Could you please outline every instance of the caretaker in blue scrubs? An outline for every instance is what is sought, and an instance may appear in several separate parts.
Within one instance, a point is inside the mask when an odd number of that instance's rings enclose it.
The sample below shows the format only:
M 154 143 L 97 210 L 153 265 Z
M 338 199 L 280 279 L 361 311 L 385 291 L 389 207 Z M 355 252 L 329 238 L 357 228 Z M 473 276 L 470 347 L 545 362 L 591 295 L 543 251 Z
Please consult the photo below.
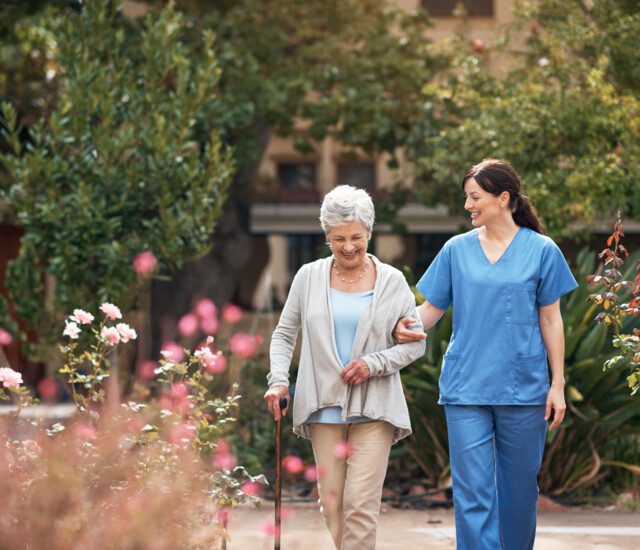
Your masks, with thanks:
M 444 405 L 448 428 L 458 549 L 523 550 L 533 548 L 536 527 L 537 475 L 541 465 L 548 419 L 553 415 L 550 430 L 561 424 L 566 408 L 564 398 L 564 335 L 558 299 L 578 286 L 559 248 L 547 237 L 534 209 L 527 197 L 521 194 L 519 175 L 506 161 L 488 159 L 470 169 L 462 181 L 466 210 L 470 212 L 473 230 L 449 239 L 416 286 L 426 300 L 418 309 L 425 329 L 432 327 L 449 307 L 453 305 L 453 331 L 444 359 L 439 384 L 440 394 L 439 403 Z M 400 342 L 413 341 L 412 333 L 403 329 L 403 319 L 393 333 Z

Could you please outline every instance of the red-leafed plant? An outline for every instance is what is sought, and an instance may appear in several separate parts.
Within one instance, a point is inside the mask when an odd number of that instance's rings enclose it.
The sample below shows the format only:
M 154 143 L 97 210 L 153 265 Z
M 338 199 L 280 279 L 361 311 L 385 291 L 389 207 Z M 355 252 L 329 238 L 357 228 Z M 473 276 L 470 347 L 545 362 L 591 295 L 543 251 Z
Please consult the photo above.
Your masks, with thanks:
M 614 333 L 612 344 L 621 351 L 605 362 L 605 368 L 621 367 L 631 368 L 632 371 L 627 378 L 633 396 L 640 390 L 640 328 L 633 328 L 630 333 L 624 332 L 623 327 L 624 318 L 630 316 L 640 317 L 640 262 L 636 267 L 637 274 L 633 280 L 626 280 L 622 273 L 622 267 L 629 254 L 626 248 L 620 242 L 624 234 L 622 221 L 619 217 L 614 225 L 613 232 L 608 238 L 607 247 L 599 254 L 599 258 L 605 262 L 601 273 L 587 276 L 587 280 L 597 292 L 590 294 L 588 299 L 599 305 L 602 310 L 595 317 L 596 322 L 612 326 Z

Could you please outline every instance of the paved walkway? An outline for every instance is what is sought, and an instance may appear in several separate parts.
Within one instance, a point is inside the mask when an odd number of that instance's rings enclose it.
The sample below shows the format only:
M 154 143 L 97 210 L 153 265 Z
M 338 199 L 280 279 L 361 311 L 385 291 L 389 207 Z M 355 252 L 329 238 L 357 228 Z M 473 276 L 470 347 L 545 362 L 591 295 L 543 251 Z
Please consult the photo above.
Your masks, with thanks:
M 640 550 L 640 513 L 613 511 L 597 511 L 577 509 L 569 512 L 543 513 L 539 515 L 538 528 L 535 550 Z M 424 510 L 399 510 L 383 507 L 378 534 L 377 550 L 420 549 L 455 550 L 455 537 L 453 511 L 440 509 Z M 283 508 L 282 550 L 335 550 L 316 504 L 298 504 Z M 229 525 L 231 537 L 227 550 L 268 550 L 273 548 L 273 538 L 264 533 L 273 525 L 273 503 L 265 503 L 264 509 L 259 512 L 245 506 L 232 511 Z

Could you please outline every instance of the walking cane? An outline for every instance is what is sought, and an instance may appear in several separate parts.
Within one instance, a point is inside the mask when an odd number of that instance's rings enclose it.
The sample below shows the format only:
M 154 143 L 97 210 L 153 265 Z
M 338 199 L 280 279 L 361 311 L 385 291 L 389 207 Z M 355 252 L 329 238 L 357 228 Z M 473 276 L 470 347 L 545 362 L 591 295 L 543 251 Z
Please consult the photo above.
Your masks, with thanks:
M 276 462 L 275 495 L 275 529 L 274 550 L 280 550 L 281 530 L 281 490 L 282 468 L 282 415 L 281 412 L 276 422 Z M 279 400 L 280 412 L 287 407 L 287 397 L 281 396 Z

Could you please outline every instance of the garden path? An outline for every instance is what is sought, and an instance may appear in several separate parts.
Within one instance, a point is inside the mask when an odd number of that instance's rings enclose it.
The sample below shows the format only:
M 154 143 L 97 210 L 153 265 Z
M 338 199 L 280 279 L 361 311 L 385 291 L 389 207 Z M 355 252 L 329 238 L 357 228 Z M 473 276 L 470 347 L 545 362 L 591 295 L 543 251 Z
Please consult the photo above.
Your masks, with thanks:
M 637 550 L 640 546 L 640 513 L 632 512 L 573 509 L 566 512 L 548 512 L 539 514 L 538 533 L 534 550 Z M 415 510 L 398 510 L 383 506 L 378 534 L 377 550 L 397 550 L 405 547 L 414 550 L 455 550 L 455 537 L 453 511 L 449 509 Z M 334 550 L 331 540 L 316 504 L 298 504 L 283 509 L 283 515 L 288 517 L 283 521 L 282 550 Z M 232 511 L 230 522 L 231 540 L 227 550 L 268 550 L 273 548 L 273 538 L 266 534 L 273 521 L 273 505 L 266 502 L 263 510 L 259 512 L 247 507 L 241 507 Z

